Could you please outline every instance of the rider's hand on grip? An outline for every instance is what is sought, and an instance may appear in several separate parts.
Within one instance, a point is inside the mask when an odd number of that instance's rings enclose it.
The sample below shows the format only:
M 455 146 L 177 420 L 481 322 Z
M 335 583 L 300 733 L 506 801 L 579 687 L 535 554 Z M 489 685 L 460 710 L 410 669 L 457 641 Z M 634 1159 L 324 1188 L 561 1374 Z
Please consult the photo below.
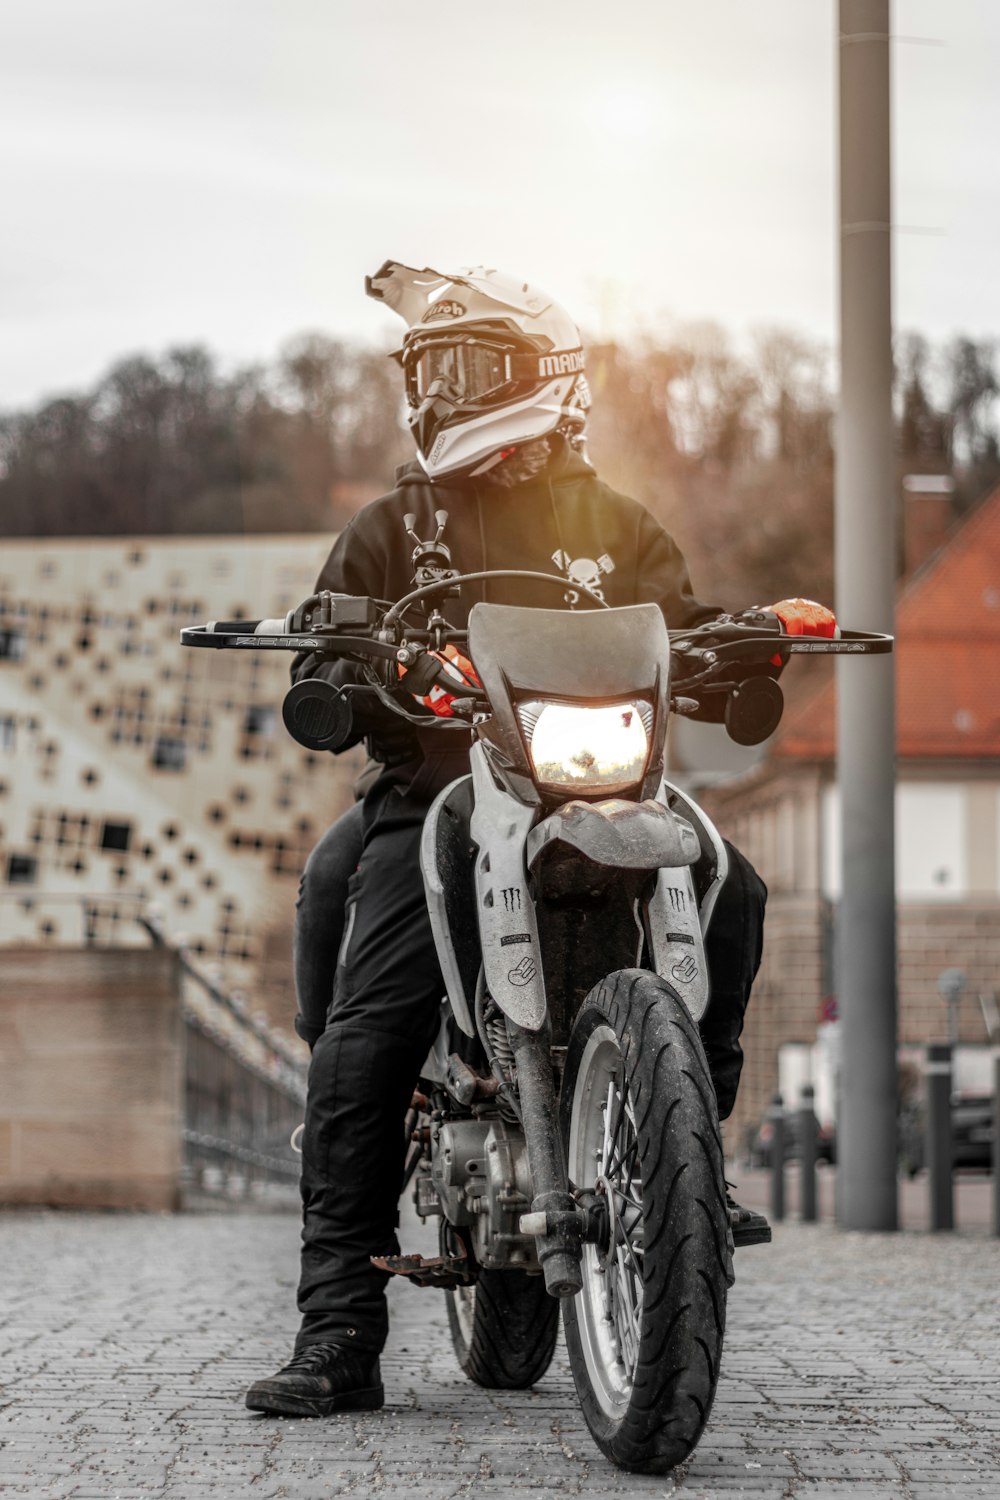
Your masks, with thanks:
M 434 663 L 428 692 L 413 692 L 417 700 L 439 717 L 449 718 L 454 716 L 453 705 L 457 699 L 466 696 L 469 688 L 481 688 L 481 683 L 470 660 L 449 643 L 442 652 L 431 651 L 424 654 L 415 670 L 421 688 L 427 684 L 426 665 Z M 408 669 L 403 665 L 399 666 L 400 677 L 406 677 Z

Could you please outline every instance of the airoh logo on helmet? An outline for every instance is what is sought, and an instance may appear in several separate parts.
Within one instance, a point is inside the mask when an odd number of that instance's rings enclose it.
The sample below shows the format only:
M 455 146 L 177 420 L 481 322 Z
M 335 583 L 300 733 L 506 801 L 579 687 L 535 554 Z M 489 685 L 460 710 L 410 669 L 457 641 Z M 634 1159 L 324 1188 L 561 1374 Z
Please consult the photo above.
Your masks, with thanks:
M 467 310 L 465 306 L 457 301 L 445 299 L 432 304 L 422 316 L 421 321 L 423 323 L 445 318 L 455 318 L 464 316 Z

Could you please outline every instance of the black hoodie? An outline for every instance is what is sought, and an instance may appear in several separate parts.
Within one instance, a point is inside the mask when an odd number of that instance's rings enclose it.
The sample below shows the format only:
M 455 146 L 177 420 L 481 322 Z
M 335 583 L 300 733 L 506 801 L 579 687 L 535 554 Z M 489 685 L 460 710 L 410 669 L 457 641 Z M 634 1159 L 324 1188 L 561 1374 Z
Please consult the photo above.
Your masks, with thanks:
M 423 540 L 435 537 L 435 511 L 448 512 L 444 536 L 456 570 L 523 569 L 567 576 L 567 589 L 562 598 L 555 586 L 516 578 L 462 584 L 460 596 L 446 600 L 448 621 L 461 629 L 473 604 L 482 601 L 550 608 L 586 602 L 588 596 L 573 594 L 574 578 L 597 590 L 611 607 L 651 601 L 659 605 L 670 628 L 683 628 L 717 617 L 721 609 L 699 602 L 693 595 L 686 563 L 677 545 L 641 504 L 609 488 L 584 459 L 559 438 L 548 466 L 533 478 L 508 490 L 484 480 L 432 484 L 416 461 L 399 468 L 394 489 L 359 512 L 340 535 L 319 577 L 317 588 L 395 601 L 413 588 L 412 544 L 402 518 L 415 514 L 415 533 Z M 348 680 L 345 664 L 319 667 L 310 655 L 293 664 L 294 679 L 320 674 L 336 681 Z M 392 754 L 380 753 L 379 729 L 385 721 L 380 712 L 377 723 L 359 725 L 357 738 L 371 729 L 376 759 L 399 758 L 406 742 L 398 742 Z

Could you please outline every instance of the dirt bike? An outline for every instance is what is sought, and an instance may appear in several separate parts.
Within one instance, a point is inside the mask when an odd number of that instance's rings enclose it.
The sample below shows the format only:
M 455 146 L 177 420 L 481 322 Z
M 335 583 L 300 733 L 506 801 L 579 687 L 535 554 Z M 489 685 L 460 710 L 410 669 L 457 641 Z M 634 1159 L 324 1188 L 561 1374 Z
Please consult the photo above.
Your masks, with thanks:
M 440 607 L 464 584 L 487 578 L 545 579 L 565 593 L 566 578 L 527 572 L 454 573 L 444 549 L 425 542 L 415 552 L 417 588 L 395 603 L 322 592 L 280 620 L 218 622 L 181 631 L 184 644 L 212 648 L 306 652 L 355 663 L 356 682 L 299 681 L 284 699 L 283 718 L 293 737 L 311 748 L 336 750 L 351 738 L 352 705 L 367 696 L 426 730 L 471 732 L 471 772 L 448 785 L 428 810 L 421 853 L 428 908 L 446 990 L 439 1031 L 405 1126 L 417 1213 L 440 1220 L 440 1255 L 384 1257 L 384 1269 L 445 1290 L 457 1361 L 470 1380 L 487 1387 L 524 1388 L 539 1380 L 553 1356 L 561 1304 L 570 1365 L 587 1425 L 604 1454 L 626 1470 L 663 1473 L 689 1457 L 708 1420 L 720 1369 L 733 1250 L 716 1101 L 697 1025 L 710 1000 L 704 938 L 728 867 L 725 845 L 707 816 L 663 774 L 668 714 L 694 712 L 715 696 L 731 736 L 743 745 L 763 742 L 781 719 L 782 689 L 762 668 L 776 654 L 891 650 L 891 638 L 844 631 L 838 640 L 776 635 L 776 618 L 757 611 L 670 633 L 652 603 L 612 609 L 585 585 L 574 585 L 582 609 L 474 605 L 464 630 L 451 628 Z M 472 660 L 449 717 L 430 721 L 401 702 L 400 668 L 411 702 L 438 681 L 449 644 Z

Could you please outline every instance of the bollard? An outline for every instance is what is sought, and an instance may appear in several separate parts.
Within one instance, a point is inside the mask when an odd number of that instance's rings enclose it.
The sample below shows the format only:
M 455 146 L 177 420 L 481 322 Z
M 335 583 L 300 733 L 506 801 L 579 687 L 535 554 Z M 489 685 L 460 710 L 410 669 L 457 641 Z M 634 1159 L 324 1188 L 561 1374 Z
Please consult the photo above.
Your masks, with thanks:
M 1000 1237 L 1000 1052 L 994 1055 L 993 1094 L 993 1124 L 992 1147 L 993 1196 L 993 1234 Z
M 781 1222 L 785 1216 L 784 1166 L 785 1160 L 785 1119 L 782 1096 L 779 1092 L 773 1098 L 769 1116 L 772 1126 L 771 1149 L 771 1216 L 774 1221 Z
M 802 1090 L 798 1124 L 800 1159 L 800 1199 L 801 1221 L 806 1222 L 817 1222 L 817 1120 L 814 1109 L 814 1087 L 808 1083 Z
M 927 1136 L 926 1140 L 930 1199 L 930 1228 L 935 1231 L 953 1230 L 954 1222 L 951 1125 L 952 1051 L 949 1043 L 932 1043 L 928 1045 L 925 1069 L 927 1080 Z

